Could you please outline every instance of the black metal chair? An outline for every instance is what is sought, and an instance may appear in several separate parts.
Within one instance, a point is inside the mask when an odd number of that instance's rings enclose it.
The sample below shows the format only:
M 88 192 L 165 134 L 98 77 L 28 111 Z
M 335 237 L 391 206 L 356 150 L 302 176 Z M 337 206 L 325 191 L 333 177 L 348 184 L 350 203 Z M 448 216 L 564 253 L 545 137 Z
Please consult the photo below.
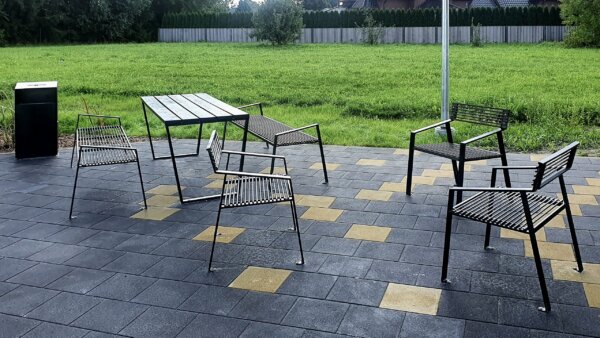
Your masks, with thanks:
M 223 150 L 216 131 L 213 131 L 207 145 L 207 149 L 214 173 L 224 175 L 221 194 L 208 269 L 211 271 L 213 257 L 221 213 L 222 209 L 285 202 L 290 202 L 293 221 L 293 228 L 297 233 L 301 259 L 297 264 L 304 265 L 304 259 L 295 201 L 291 177 L 288 176 L 286 159 L 282 156 Z M 232 171 L 228 169 L 231 155 L 250 156 L 283 160 L 285 175 L 266 174 Z M 223 154 L 227 155 L 225 170 L 219 169 L 221 158 Z
M 70 209 L 69 218 L 73 218 L 72 214 L 78 177 L 80 168 L 96 166 L 132 163 L 137 163 L 138 170 L 144 202 L 144 208 L 147 208 L 146 198 L 144 189 L 142 176 L 137 149 L 133 148 L 122 126 L 120 117 L 112 116 L 85 114 L 79 114 L 77 120 L 71 159 L 71 168 L 76 152 L 78 157 L 77 166 Z M 119 125 L 94 125 L 91 119 L 112 120 L 116 119 Z M 90 121 L 90 127 L 79 128 L 80 121 L 81 117 L 87 117 Z
M 500 158 L 503 166 L 507 165 L 506 153 L 504 145 L 503 132 L 508 126 L 510 111 L 505 109 L 500 109 L 473 105 L 453 103 L 450 115 L 450 119 L 413 131 L 410 136 L 409 156 L 406 185 L 406 194 L 411 196 L 412 186 L 412 175 L 415 150 L 434 155 L 450 159 L 452 163 L 456 186 L 463 186 L 465 166 L 465 162 L 497 158 Z M 487 126 L 496 127 L 494 130 L 464 141 L 458 144 L 453 142 L 453 138 L 451 124 L 454 121 L 459 121 Z M 427 130 L 443 126 L 444 125 L 447 137 L 447 142 L 432 144 L 415 144 L 417 134 L 421 133 Z M 494 135 L 496 135 L 498 142 L 498 151 L 491 151 L 470 146 L 469 145 L 475 142 Z M 504 174 L 506 185 L 510 188 L 510 180 L 508 171 L 504 170 Z M 461 194 L 459 194 L 458 201 L 462 200 Z
M 572 166 L 579 142 L 575 142 L 540 161 L 537 166 L 504 166 L 492 168 L 491 187 L 487 188 L 475 187 L 452 187 L 449 192 L 445 236 L 442 275 L 442 282 L 449 282 L 447 278 L 452 220 L 453 215 L 480 222 L 486 223 L 486 231 L 484 247 L 489 250 L 491 225 L 497 226 L 529 235 L 545 307 L 540 307 L 540 311 L 550 311 L 551 307 L 546 286 L 540 255 L 536 239 L 536 232 L 565 209 L 573 244 L 574 252 L 577 263 L 577 271 L 582 272 L 583 268 L 565 183 L 563 176 Z M 497 170 L 530 170 L 535 171 L 534 179 L 531 188 L 495 187 Z M 558 177 L 562 195 L 562 200 L 536 192 L 556 179 Z M 462 191 L 474 191 L 478 193 L 462 202 L 454 205 L 454 194 Z
M 263 115 L 262 103 L 255 103 L 239 107 L 241 109 L 257 106 L 259 107 L 260 115 L 251 115 L 248 124 L 248 132 L 266 143 L 267 149 L 270 144 L 273 149 L 272 153 L 275 155 L 278 147 L 294 145 L 318 143 L 322 162 L 324 177 L 324 184 L 328 183 L 328 177 L 319 124 L 313 124 L 298 128 L 292 128 L 280 122 Z M 317 138 L 302 131 L 311 128 L 316 128 Z M 245 121 L 234 121 L 232 123 L 241 128 L 245 128 Z M 271 174 L 274 170 L 274 158 L 271 163 Z M 226 134 L 227 123 L 225 125 L 225 132 Z

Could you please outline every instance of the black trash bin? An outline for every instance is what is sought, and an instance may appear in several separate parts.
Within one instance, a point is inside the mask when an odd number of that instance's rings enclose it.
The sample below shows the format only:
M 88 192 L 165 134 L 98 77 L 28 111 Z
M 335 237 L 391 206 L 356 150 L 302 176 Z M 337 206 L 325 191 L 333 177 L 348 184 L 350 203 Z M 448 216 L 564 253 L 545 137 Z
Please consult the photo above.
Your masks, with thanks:
M 58 128 L 57 81 L 50 81 L 48 82 L 36 82 L 18 83 L 15 87 L 15 156 L 19 159 L 35 157 L 54 156 L 58 155 Z

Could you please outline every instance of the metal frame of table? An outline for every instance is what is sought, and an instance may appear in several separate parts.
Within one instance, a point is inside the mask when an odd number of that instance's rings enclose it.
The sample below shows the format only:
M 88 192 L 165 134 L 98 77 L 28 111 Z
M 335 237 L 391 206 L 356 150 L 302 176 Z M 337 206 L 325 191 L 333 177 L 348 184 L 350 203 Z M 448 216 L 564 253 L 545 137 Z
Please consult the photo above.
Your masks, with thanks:
M 211 195 L 184 199 L 182 191 L 177 167 L 176 158 L 183 157 L 198 156 L 199 152 L 202 129 L 204 123 L 226 122 L 236 120 L 245 120 L 245 125 L 242 146 L 242 152 L 245 152 L 248 130 L 249 114 L 239 109 L 221 101 L 205 93 L 199 93 L 195 94 L 170 95 L 154 96 L 145 96 L 141 98 L 143 111 L 152 154 L 154 160 L 167 159 L 172 159 L 176 183 L 181 204 L 212 199 L 216 198 L 220 198 L 220 195 Z M 192 153 L 175 154 L 170 131 L 170 127 L 192 125 L 199 124 L 199 130 L 196 151 Z M 146 108 L 147 108 L 164 123 L 170 152 L 170 156 L 156 156 L 152 139 Z M 243 154 L 240 160 L 240 171 L 243 171 L 244 159 Z

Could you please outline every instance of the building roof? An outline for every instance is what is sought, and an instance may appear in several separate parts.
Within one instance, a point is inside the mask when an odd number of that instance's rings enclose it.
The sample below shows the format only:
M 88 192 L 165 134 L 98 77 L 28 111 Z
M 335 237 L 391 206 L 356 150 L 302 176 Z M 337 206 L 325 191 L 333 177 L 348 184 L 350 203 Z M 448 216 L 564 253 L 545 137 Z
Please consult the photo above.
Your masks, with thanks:
M 484 7 L 490 7 L 494 8 L 499 7 L 522 7 L 530 5 L 530 0 L 473 0 L 471 4 L 471 8 Z

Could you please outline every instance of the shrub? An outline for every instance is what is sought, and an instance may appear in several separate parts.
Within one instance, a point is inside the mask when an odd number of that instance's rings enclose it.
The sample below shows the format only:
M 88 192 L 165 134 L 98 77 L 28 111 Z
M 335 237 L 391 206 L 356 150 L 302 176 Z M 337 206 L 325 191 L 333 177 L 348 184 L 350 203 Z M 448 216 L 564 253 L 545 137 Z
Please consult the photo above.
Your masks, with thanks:
M 475 24 L 472 20 L 471 27 L 471 46 L 474 47 L 481 47 L 483 46 L 483 42 L 481 38 L 481 24 L 479 23 Z
M 268 41 L 275 45 L 283 45 L 294 42 L 300 37 L 301 30 L 303 26 L 302 15 L 302 8 L 292 0 L 267 0 L 260 5 L 252 17 L 252 21 L 255 29 L 251 36 L 263 41 Z
M 565 25 L 574 26 L 569 32 L 565 40 L 566 46 L 575 47 L 600 47 L 600 0 L 561 0 L 561 16 Z
M 372 45 L 379 44 L 384 34 L 384 30 L 383 26 L 379 22 L 374 19 L 372 14 L 369 11 L 365 16 L 363 24 L 361 27 L 362 33 L 362 41 L 367 44 Z
M 9 150 L 13 149 L 14 119 L 13 101 L 12 96 L 0 90 L 0 149 L 5 150 Z

